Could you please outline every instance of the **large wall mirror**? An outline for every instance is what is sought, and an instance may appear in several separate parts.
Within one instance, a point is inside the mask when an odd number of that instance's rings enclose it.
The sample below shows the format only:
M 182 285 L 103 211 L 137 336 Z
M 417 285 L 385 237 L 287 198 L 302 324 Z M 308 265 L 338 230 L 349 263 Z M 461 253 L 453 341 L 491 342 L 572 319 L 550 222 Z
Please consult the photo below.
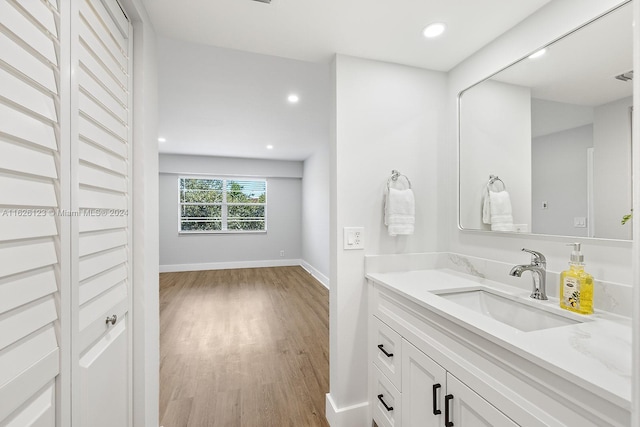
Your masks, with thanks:
M 631 123 L 633 100 L 633 56 L 632 3 L 628 2 L 462 92 L 459 98 L 459 223 L 462 229 L 505 231 L 524 233 L 630 240 L 632 236 L 631 221 L 622 224 L 624 216 L 630 214 L 632 206 Z

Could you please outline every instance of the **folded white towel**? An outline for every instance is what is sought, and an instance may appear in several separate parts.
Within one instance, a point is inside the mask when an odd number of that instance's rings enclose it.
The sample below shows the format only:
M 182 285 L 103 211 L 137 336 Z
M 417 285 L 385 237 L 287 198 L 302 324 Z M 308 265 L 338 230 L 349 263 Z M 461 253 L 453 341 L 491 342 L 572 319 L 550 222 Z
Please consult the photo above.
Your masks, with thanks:
M 491 205 L 488 188 L 485 188 L 483 196 L 483 197 L 482 223 L 490 225 L 491 223 Z
M 386 194 L 385 205 L 385 224 L 388 228 L 388 232 L 390 236 L 403 235 L 408 235 L 413 234 L 415 219 L 415 200 L 414 195 L 411 189 L 401 190 L 390 188 Z
M 490 205 L 489 209 L 490 213 L 490 222 L 492 231 L 514 231 L 512 212 L 512 207 L 509 194 L 507 191 L 499 191 L 497 192 L 489 190 L 489 197 L 488 197 Z M 484 219 L 484 208 L 483 210 L 483 221 Z

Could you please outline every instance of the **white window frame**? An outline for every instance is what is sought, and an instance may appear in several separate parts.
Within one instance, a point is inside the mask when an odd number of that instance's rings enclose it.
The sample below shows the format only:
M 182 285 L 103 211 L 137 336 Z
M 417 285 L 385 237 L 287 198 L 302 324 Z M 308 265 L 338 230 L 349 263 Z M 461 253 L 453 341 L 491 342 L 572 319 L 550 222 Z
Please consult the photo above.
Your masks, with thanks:
M 177 185 L 178 189 L 177 200 L 178 222 L 177 220 L 178 233 L 183 235 L 204 234 L 266 234 L 268 225 L 268 180 L 265 178 L 249 177 L 231 176 L 206 176 L 178 175 Z M 221 214 L 222 230 L 182 230 L 182 224 L 183 220 L 182 213 L 182 207 L 184 204 L 181 200 L 181 195 L 180 182 L 184 179 L 220 180 L 223 181 L 222 190 L 223 197 L 221 203 L 212 203 L 194 204 L 197 205 L 210 206 L 221 205 Z M 247 230 L 227 229 L 228 207 L 237 205 L 264 206 L 264 230 Z M 266 203 L 254 203 L 250 204 L 244 203 L 227 203 L 227 181 L 263 181 L 265 186 L 265 193 Z

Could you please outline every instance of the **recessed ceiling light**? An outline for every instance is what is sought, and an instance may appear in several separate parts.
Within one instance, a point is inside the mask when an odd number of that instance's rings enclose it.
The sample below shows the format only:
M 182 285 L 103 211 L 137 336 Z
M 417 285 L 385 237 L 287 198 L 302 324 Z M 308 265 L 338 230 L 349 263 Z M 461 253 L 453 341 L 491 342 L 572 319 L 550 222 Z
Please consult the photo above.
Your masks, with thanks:
M 287 98 L 290 103 L 296 103 L 300 100 L 299 99 L 298 95 L 294 94 L 292 94 L 287 97 L 289 98 Z
M 270 150 L 271 150 L 275 147 L 272 145 L 267 145 L 266 148 Z
M 162 137 L 159 137 L 158 140 L 158 142 L 166 142 L 166 138 Z
M 546 53 L 546 48 L 544 48 L 532 54 L 527 58 L 531 59 L 534 59 L 540 57 Z
M 423 31 L 423 35 L 428 38 L 432 38 L 440 36 L 445 30 L 447 26 L 443 23 L 432 23 L 425 27 Z

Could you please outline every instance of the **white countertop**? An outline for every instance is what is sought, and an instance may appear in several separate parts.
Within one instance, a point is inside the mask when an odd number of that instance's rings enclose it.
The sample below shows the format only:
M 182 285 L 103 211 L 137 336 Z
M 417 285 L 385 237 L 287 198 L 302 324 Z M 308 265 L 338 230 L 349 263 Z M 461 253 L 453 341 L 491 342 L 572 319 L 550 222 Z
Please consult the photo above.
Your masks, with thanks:
M 630 410 L 632 369 L 632 336 L 630 319 L 603 312 L 583 316 L 560 309 L 557 298 L 551 298 L 547 301 L 534 301 L 529 298 L 530 292 L 497 282 L 445 269 L 435 269 L 385 273 L 370 273 L 365 277 L 384 287 L 394 291 L 420 305 L 564 378 L 569 381 L 595 393 L 621 407 Z M 585 319 L 582 323 L 528 332 L 524 332 L 438 296 L 432 292 L 451 289 L 475 288 L 479 286 L 485 286 L 544 306 L 550 311 L 574 318 Z

